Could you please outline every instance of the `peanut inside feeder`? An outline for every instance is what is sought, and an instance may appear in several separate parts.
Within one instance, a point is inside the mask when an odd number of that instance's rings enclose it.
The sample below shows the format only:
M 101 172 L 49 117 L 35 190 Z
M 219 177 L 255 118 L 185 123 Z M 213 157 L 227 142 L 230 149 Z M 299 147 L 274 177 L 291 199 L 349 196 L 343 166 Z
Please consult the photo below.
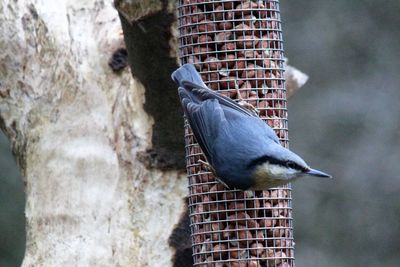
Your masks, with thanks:
M 258 108 L 260 117 L 274 129 L 284 146 L 288 146 L 287 123 L 286 94 L 284 79 L 282 37 L 279 8 L 279 1 L 227 1 L 179 0 L 179 42 L 181 63 L 192 63 L 201 74 L 204 81 L 208 87 L 234 99 L 242 99 Z M 199 161 L 205 159 L 187 123 L 185 129 L 187 169 L 189 180 L 189 203 L 194 266 L 294 266 L 294 248 L 292 224 L 291 193 L 290 186 L 255 192 L 249 191 L 227 190 Z

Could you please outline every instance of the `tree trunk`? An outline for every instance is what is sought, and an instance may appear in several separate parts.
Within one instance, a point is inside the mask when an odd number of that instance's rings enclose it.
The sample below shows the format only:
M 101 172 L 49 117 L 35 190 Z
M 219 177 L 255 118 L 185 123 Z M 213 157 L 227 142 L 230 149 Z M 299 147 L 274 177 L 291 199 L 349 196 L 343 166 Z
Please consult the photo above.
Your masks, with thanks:
M 0 96 L 1 126 L 12 143 L 13 150 L 23 174 L 26 190 L 27 245 L 23 266 L 169 266 L 173 253 L 167 241 L 184 207 L 183 197 L 187 193 L 185 176 L 175 171 L 162 171 L 148 168 L 137 159 L 137 153 L 151 147 L 153 119 L 145 113 L 143 108 L 145 88 L 126 70 L 119 75 L 115 74 L 107 64 L 112 52 L 123 45 L 119 18 L 110 1 L 59 1 L 55 2 L 29 1 L 2 1 L 0 5 L 1 12 L 1 87 Z
M 172 246 L 183 246 L 176 241 L 186 234 L 183 228 L 168 245 L 168 240 L 185 207 L 183 199 L 187 194 L 187 180 L 180 169 L 184 166 L 183 125 L 175 88 L 168 76 L 178 64 L 173 1 L 116 1 L 127 36 L 127 42 L 133 75 L 127 69 L 116 75 L 110 68 L 108 61 L 113 52 L 124 45 L 118 14 L 111 1 L 13 1 L 0 1 L 0 31 L 2 38 L 0 42 L 0 126 L 12 143 L 12 148 L 24 178 L 26 194 L 27 245 L 23 266 L 171 266 L 175 250 Z M 141 36 L 154 32 L 166 32 L 157 44 Z M 298 87 L 306 81 L 300 72 L 295 75 L 300 82 L 294 85 Z M 169 27 L 150 27 L 164 21 L 168 18 Z M 160 45 L 152 50 L 142 53 L 149 45 Z

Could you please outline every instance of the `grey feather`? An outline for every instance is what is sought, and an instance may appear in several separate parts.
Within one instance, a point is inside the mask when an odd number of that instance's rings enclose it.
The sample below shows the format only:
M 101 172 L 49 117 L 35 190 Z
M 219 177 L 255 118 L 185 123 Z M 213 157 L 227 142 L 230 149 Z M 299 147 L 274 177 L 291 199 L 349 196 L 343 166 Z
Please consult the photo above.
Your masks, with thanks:
M 210 164 L 216 169 L 217 175 L 227 179 L 227 184 L 236 187 L 245 187 L 244 184 L 235 183 L 235 181 L 241 181 L 241 183 L 250 183 L 249 179 L 239 179 L 250 175 L 247 173 L 243 173 L 243 168 L 239 169 L 238 166 L 242 166 L 249 163 L 252 159 L 265 155 L 265 151 L 268 151 L 270 142 L 264 142 L 266 138 L 273 140 L 273 144 L 279 145 L 279 140 L 275 133 L 266 123 L 259 119 L 257 115 L 244 108 L 234 101 L 211 90 L 205 87 L 204 83 L 197 83 L 191 82 L 198 80 L 200 76 L 193 66 L 185 65 L 173 73 L 173 78 L 180 86 L 178 91 L 185 114 L 193 131 L 195 137 Z M 218 151 L 225 151 L 224 157 L 219 157 Z M 227 177 L 226 173 L 236 173 Z M 243 140 L 243 136 L 248 137 Z M 246 139 L 246 143 L 241 141 Z M 252 155 L 251 159 L 247 156 Z
M 323 177 L 329 175 L 310 169 L 306 163 L 297 155 L 280 145 L 279 139 L 274 131 L 254 113 L 244 108 L 234 101 L 207 88 L 194 66 L 186 64 L 174 72 L 172 76 L 179 86 L 179 94 L 184 112 L 193 131 L 194 136 L 202 149 L 208 161 L 215 170 L 217 177 L 231 188 L 245 189 L 262 189 L 287 183 L 289 179 L 294 179 L 299 176 L 309 173 Z M 289 169 L 287 162 L 296 165 L 296 173 L 288 171 L 278 175 L 273 171 L 262 169 L 263 173 L 257 167 L 262 165 L 266 162 Z

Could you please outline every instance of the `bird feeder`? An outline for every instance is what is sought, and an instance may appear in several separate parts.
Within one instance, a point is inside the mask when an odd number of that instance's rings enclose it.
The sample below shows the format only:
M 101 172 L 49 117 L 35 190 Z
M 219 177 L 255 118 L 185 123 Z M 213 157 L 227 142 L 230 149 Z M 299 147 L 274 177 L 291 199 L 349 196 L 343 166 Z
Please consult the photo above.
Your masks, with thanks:
M 233 1 L 179 0 L 178 8 L 179 36 L 179 50 L 181 64 L 192 63 L 200 73 L 204 81 L 209 88 L 231 98 L 245 101 L 258 109 L 260 118 L 275 130 L 283 146 L 288 147 L 287 113 L 282 34 L 279 7 L 279 1 L 255 1 L 245 0 Z M 189 207 L 194 266 L 247 266 L 251 267 L 262 266 L 294 266 L 294 249 L 292 219 L 292 202 L 290 185 L 263 191 L 243 191 L 226 189 L 199 160 L 206 161 L 186 121 L 185 126 L 186 160 L 189 183 Z

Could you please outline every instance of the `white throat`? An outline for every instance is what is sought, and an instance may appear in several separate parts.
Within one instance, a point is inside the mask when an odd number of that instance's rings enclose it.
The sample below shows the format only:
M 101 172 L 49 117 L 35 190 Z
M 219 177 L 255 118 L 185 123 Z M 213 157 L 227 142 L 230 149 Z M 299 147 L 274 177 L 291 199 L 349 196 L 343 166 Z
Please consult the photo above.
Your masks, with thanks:
M 265 186 L 272 187 L 279 186 L 288 182 L 298 176 L 299 172 L 298 170 L 275 164 L 273 164 L 266 162 L 258 166 L 257 166 L 254 173 L 256 186 L 258 188 L 265 188 Z

